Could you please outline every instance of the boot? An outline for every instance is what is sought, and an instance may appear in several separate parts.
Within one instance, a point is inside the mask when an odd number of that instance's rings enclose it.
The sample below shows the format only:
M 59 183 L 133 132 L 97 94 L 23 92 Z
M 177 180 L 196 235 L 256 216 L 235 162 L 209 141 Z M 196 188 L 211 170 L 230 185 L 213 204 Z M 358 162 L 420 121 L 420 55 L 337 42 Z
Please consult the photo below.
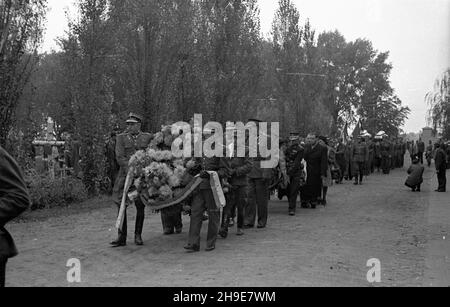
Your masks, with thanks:
M 224 239 L 226 239 L 228 236 L 229 222 L 230 218 L 226 215 L 224 215 L 223 218 L 223 220 L 221 228 L 219 232 L 219 235 Z
M 135 244 L 138 246 L 143 246 L 144 244 L 142 238 L 140 234 L 135 234 Z
M 114 241 L 109 244 L 113 247 L 113 248 L 126 246 L 127 236 L 127 218 L 125 214 L 124 221 L 122 226 L 122 230 L 119 230 L 118 233 L 118 238 Z
M 137 246 L 141 246 L 143 245 L 142 234 L 145 216 L 143 215 L 139 215 L 139 213 L 137 217 L 136 217 L 135 236 L 135 243 Z

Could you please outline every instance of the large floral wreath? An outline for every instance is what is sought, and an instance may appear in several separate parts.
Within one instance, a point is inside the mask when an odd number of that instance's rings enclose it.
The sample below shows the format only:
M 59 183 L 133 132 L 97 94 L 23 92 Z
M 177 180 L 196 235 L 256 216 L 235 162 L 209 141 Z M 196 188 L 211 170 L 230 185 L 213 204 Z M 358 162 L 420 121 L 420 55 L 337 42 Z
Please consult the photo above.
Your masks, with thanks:
M 156 134 L 148 149 L 136 152 L 130 159 L 129 166 L 133 170 L 134 180 L 134 185 L 139 193 L 150 205 L 169 200 L 178 196 L 193 178 L 189 171 L 195 164 L 192 160 L 176 158 L 172 153 L 171 148 L 173 141 L 177 136 L 172 134 L 172 130 L 170 126 L 164 126 L 160 132 Z

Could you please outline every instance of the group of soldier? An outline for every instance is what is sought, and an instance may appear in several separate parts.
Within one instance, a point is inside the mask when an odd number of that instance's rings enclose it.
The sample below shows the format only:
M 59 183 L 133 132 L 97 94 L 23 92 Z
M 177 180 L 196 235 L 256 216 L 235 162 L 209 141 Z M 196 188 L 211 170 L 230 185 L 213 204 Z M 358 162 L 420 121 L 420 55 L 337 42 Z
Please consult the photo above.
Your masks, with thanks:
M 190 225 L 188 243 L 184 248 L 189 252 L 200 252 L 200 235 L 203 221 L 208 220 L 208 229 L 206 251 L 215 250 L 218 236 L 227 239 L 230 227 L 234 226 L 237 218 L 237 236 L 244 236 L 244 230 L 255 228 L 261 229 L 266 228 L 268 221 L 268 204 L 272 191 L 277 191 L 280 200 L 286 195 L 289 202 L 288 215 L 296 216 L 297 204 L 300 195 L 302 208 L 315 209 L 320 205 L 326 206 L 328 188 L 334 184 L 343 184 L 344 180 L 353 181 L 355 185 L 362 185 L 365 177 L 377 171 L 388 175 L 392 169 L 404 167 L 404 158 L 409 146 L 401 139 L 392 139 L 384 135 L 374 138 L 364 135 L 348 140 L 333 140 L 311 132 L 304 140 L 295 132 L 290 134 L 289 139 L 280 141 L 279 166 L 275 169 L 266 169 L 260 166 L 264 158 L 237 157 L 236 150 L 232 156 L 193 159 L 195 166 L 191 168 L 192 175 L 203 179 L 202 183 L 185 204 L 162 210 L 161 215 L 164 234 L 169 235 L 183 233 L 182 213 L 190 213 Z M 117 135 L 114 148 L 115 158 L 118 164 L 119 172 L 115 179 L 114 190 L 115 204 L 120 205 L 130 158 L 136 151 L 146 149 L 152 140 L 152 135 L 141 131 L 142 117 L 136 114 L 130 114 L 127 123 L 128 129 L 125 133 Z M 210 183 L 210 175 L 212 171 L 217 172 L 223 185 L 227 202 L 222 215 L 216 203 Z M 145 206 L 140 199 L 136 199 L 135 204 L 137 211 L 135 233 L 135 244 L 143 245 L 142 235 L 145 213 Z M 127 238 L 127 223 L 125 218 L 124 226 L 119 232 L 117 240 L 111 243 L 113 247 L 125 246 Z M 204 131 L 204 138 L 208 138 L 214 131 Z M 257 125 L 259 120 L 252 119 Z

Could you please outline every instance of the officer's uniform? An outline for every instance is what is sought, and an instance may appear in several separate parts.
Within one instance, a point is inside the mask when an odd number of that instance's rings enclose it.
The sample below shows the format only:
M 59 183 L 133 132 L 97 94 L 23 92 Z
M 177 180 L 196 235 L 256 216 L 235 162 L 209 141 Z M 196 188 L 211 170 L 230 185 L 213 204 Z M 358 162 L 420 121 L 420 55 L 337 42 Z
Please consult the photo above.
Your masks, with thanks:
M 286 164 L 287 172 L 288 177 L 289 175 L 290 183 L 288 187 L 289 211 L 291 215 L 295 214 L 296 209 L 297 205 L 297 199 L 299 195 L 300 191 L 300 186 L 302 178 L 303 168 L 302 162 L 304 157 L 304 148 L 297 142 L 292 142 L 288 147 L 285 153 Z
M 363 177 L 365 175 L 367 162 L 369 158 L 369 150 L 367 146 L 367 145 L 361 142 L 362 143 L 357 143 L 353 145 L 351 153 L 352 167 L 353 177 L 355 177 L 355 184 L 362 183 Z
M 119 173 L 114 186 L 113 195 L 116 205 L 120 208 L 121 203 L 126 179 L 128 171 L 129 159 L 138 151 L 147 149 L 153 137 L 152 134 L 140 132 L 134 136 L 130 133 L 118 134 L 116 142 L 116 158 L 120 168 Z M 135 235 L 141 236 L 143 228 L 145 216 L 145 206 L 139 198 L 136 198 L 135 204 L 137 211 L 136 220 Z M 121 245 L 126 242 L 127 232 L 127 219 L 125 215 L 122 231 L 119 230 L 119 238 L 118 240 Z M 138 120 L 142 121 L 141 118 L 136 115 L 131 114 L 129 118 L 136 116 Z

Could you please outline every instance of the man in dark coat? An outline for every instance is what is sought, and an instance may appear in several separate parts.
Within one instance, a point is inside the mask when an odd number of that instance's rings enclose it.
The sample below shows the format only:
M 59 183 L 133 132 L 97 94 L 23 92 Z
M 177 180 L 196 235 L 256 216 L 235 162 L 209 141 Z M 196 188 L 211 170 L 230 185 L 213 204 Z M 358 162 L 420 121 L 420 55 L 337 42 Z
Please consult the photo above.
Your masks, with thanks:
M 233 150 L 234 152 L 232 157 L 227 157 L 226 161 L 227 165 L 228 181 L 231 189 L 228 194 L 227 204 L 224 209 L 223 216 L 222 226 L 219 234 L 225 239 L 228 235 L 228 230 L 230 226 L 230 222 L 233 217 L 233 213 L 235 213 L 237 208 L 237 235 L 240 236 L 244 235 L 243 229 L 244 227 L 244 211 L 246 202 L 248 195 L 248 181 L 247 176 L 251 171 L 253 166 L 252 162 L 247 152 L 245 157 L 237 157 L 237 146 L 234 146 Z M 235 139 L 235 144 L 237 144 L 237 139 Z
M 291 133 L 290 140 L 288 146 L 286 150 L 285 155 L 287 174 L 289 178 L 288 192 L 289 206 L 289 216 L 295 216 L 297 207 L 297 200 L 299 195 L 301 182 L 302 178 L 303 169 L 303 165 L 302 163 L 304 155 L 304 148 L 300 144 L 300 137 L 299 133 Z
M 444 146 L 443 142 L 436 144 L 437 149 L 436 150 L 435 163 L 438 179 L 439 186 L 436 192 L 446 192 L 446 178 L 447 160 L 446 153 L 443 148 Z
M 141 131 L 141 127 L 143 119 L 141 116 L 131 113 L 127 120 L 128 129 L 126 133 L 117 136 L 116 147 L 116 158 L 120 168 L 119 173 L 114 186 L 113 195 L 115 201 L 118 208 L 120 208 L 121 203 L 126 179 L 129 167 L 129 160 L 137 151 L 147 149 L 153 137 L 152 135 Z M 137 211 L 135 229 L 135 244 L 139 246 L 143 246 L 142 234 L 145 217 L 145 206 L 139 198 L 136 198 L 135 203 Z M 118 239 L 110 244 L 114 247 L 126 246 L 127 236 L 127 219 L 125 215 L 122 231 L 119 230 Z
M 366 174 L 366 167 L 368 163 L 369 157 L 369 150 L 365 142 L 364 138 L 360 137 L 353 147 L 351 152 L 351 156 L 353 176 L 355 177 L 354 185 L 362 184 L 363 179 Z
M 418 157 L 421 164 L 424 164 L 424 155 L 426 147 L 425 143 L 421 140 L 423 139 L 419 139 L 417 146 L 418 153 Z
M 30 198 L 21 172 L 18 166 L 11 156 L 0 146 L 0 288 L 5 287 L 5 274 L 7 261 L 18 254 L 15 244 L 10 234 L 6 231 L 5 226 L 10 221 L 18 216 L 30 206 Z
M 315 209 L 319 202 L 322 192 L 322 188 L 323 178 L 327 178 L 328 164 L 328 148 L 320 144 L 316 133 L 310 133 L 307 138 L 304 158 L 307 164 L 307 181 L 304 190 L 302 202 L 303 202 L 303 207 L 309 206 L 313 209 Z

